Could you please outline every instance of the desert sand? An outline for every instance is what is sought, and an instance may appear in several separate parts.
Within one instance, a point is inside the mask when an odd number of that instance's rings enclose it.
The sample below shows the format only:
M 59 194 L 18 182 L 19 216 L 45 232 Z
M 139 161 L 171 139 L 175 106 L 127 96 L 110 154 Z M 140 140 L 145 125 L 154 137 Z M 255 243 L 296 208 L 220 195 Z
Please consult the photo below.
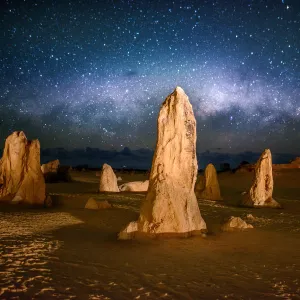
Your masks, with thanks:
M 99 180 L 94 171 L 79 172 L 71 171 L 73 182 L 47 184 L 47 190 L 53 199 L 54 205 L 51 209 L 31 208 L 1 204 L 0 209 L 0 299 L 7 299 L 63 299 L 275 299 L 299 299 L 300 287 L 300 169 L 276 171 L 273 196 L 282 204 L 283 209 L 238 207 L 242 192 L 246 191 L 251 185 L 253 173 L 219 173 L 218 178 L 224 202 L 198 200 L 201 214 L 207 225 L 208 233 L 206 237 L 197 236 L 189 238 L 138 240 L 123 241 L 117 240 L 117 234 L 126 224 L 137 219 L 141 203 L 146 193 L 98 193 Z M 240 217 L 255 228 L 241 231 L 221 232 L 221 225 L 224 219 L 232 216 Z M 107 200 L 114 207 L 106 210 L 88 210 L 83 208 L 90 197 L 100 200 Z M 123 178 L 122 183 L 148 179 L 146 175 L 117 174 Z M 246 219 L 247 214 L 251 214 L 255 219 Z

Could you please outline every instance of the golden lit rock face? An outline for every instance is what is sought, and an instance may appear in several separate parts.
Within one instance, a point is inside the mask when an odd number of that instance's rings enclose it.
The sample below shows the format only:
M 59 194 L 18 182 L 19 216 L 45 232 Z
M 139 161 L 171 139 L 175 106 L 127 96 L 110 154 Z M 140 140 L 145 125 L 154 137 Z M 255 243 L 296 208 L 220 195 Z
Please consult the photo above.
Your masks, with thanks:
M 256 165 L 254 179 L 251 187 L 248 193 L 245 194 L 243 198 L 241 203 L 243 206 L 256 207 L 270 207 L 279 208 L 281 205 L 272 198 L 273 190 L 273 185 L 272 162 L 272 158 L 270 149 L 265 149 L 258 161 Z
M 208 164 L 205 170 L 205 176 L 200 177 L 195 189 L 197 197 L 201 199 L 212 200 L 218 201 L 219 200 L 223 200 L 221 196 L 220 189 L 218 181 L 217 174 L 216 170 L 213 164 Z
M 142 204 L 138 221 L 130 223 L 119 235 L 119 239 L 126 239 L 133 238 L 137 232 L 152 234 L 181 234 L 187 236 L 206 229 L 206 225 L 201 216 L 194 190 L 198 169 L 196 157 L 196 122 L 192 108 L 187 96 L 181 88 L 177 87 L 172 94 L 168 96 L 162 105 L 157 122 L 158 130 L 157 142 L 151 169 L 148 192 L 145 199 Z
M 102 168 L 100 176 L 100 180 L 99 191 L 102 192 L 119 192 L 119 189 L 117 183 L 117 179 L 115 174 L 112 168 L 108 164 L 104 164 L 102 167 Z
M 125 183 L 119 186 L 120 191 L 141 192 L 147 192 L 149 185 L 149 180 L 145 180 L 147 181 L 138 181 Z
M 3 184 L 0 190 L 0 200 L 11 200 L 14 202 L 19 202 L 31 204 L 39 204 L 43 205 L 46 197 L 45 188 L 45 182 L 40 166 L 40 144 L 38 140 L 28 141 L 23 131 L 19 132 L 15 132 L 6 139 L 5 146 L 3 154 L 1 172 L 1 177 Z

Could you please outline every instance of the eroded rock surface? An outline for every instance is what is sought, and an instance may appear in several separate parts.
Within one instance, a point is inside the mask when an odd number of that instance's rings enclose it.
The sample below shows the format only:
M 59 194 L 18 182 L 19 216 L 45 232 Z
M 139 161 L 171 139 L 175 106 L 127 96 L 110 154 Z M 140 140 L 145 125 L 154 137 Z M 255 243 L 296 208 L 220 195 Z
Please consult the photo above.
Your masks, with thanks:
M 196 196 L 201 199 L 219 201 L 219 200 L 223 200 L 221 196 L 219 184 L 216 170 L 213 164 L 208 164 L 205 170 L 205 174 L 204 177 L 200 177 L 198 183 L 197 182 L 195 193 L 196 191 Z
M 279 208 L 281 207 L 279 203 L 273 199 L 272 195 L 273 193 L 273 185 L 272 162 L 272 158 L 270 149 L 265 149 L 258 161 L 256 165 L 254 177 L 252 185 L 249 191 L 243 197 L 241 203 L 242 206 L 253 207 L 268 207 Z
M 119 235 L 119 239 L 128 239 L 136 237 L 140 233 L 154 235 L 180 235 L 187 236 L 198 233 L 206 229 L 206 225 L 201 216 L 194 190 L 198 170 L 196 156 L 196 122 L 192 108 L 188 98 L 181 87 L 177 87 L 172 94 L 168 96 L 162 105 L 159 114 L 157 123 L 158 129 L 158 134 L 156 148 L 154 155 L 150 176 L 148 192 L 142 204 L 139 219 L 135 222 L 131 222 Z
M 15 132 L 6 139 L 5 146 L 2 159 L 1 176 L 3 184 L 0 190 L 0 200 L 11 200 L 16 203 L 22 202 L 23 203 L 43 205 L 46 198 L 45 186 L 45 182 L 40 165 L 40 144 L 38 140 L 28 141 L 23 131 L 19 132 Z
M 119 192 L 119 189 L 117 183 L 117 179 L 115 174 L 112 168 L 107 164 L 103 164 L 100 176 L 100 180 L 99 191 L 102 192 Z

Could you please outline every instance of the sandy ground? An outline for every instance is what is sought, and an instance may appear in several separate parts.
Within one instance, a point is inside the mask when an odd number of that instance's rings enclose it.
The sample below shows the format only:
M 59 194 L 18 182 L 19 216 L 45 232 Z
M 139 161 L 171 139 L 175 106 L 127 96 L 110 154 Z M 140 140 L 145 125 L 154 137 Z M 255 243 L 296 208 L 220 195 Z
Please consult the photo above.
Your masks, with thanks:
M 140 205 L 145 193 L 137 193 L 97 194 L 98 178 L 94 172 L 72 172 L 73 183 L 48 183 L 47 187 L 56 205 L 50 209 L 31 209 L 18 206 L 0 205 L 0 299 L 277 299 L 300 299 L 300 170 L 283 170 L 275 176 L 274 198 L 283 205 L 284 209 L 247 209 L 234 206 L 251 183 L 252 173 L 221 173 L 219 179 L 224 202 L 198 201 L 201 213 L 208 225 L 209 233 L 206 238 L 196 237 L 185 239 L 161 239 L 138 241 L 117 241 L 117 234 L 127 223 L 137 218 Z M 220 232 L 220 225 L 226 216 L 239 216 L 243 218 L 250 213 L 256 218 L 250 222 L 255 228 L 240 232 Z M 92 196 L 97 199 L 107 200 L 115 207 L 107 210 L 93 211 L 83 209 L 87 199 Z M 132 175 L 116 174 L 124 178 L 122 182 L 148 179 L 143 175 Z

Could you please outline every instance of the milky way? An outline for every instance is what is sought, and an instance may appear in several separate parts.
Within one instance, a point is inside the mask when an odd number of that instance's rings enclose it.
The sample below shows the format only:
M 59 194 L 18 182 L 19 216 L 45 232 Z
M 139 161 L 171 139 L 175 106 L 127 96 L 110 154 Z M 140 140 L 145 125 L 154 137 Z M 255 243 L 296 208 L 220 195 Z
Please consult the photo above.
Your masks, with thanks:
M 160 105 L 165 97 L 178 85 L 182 87 L 190 98 L 197 120 L 198 150 L 217 149 L 228 151 L 262 150 L 266 146 L 275 151 L 300 153 L 300 64 L 300 4 L 298 0 L 192 1 L 46 1 L 10 1 L 1 4 L 3 42 L 1 42 L 0 126 L 0 137 L 3 145 L 4 138 L 14 130 L 24 130 L 29 138 L 39 138 L 43 147 L 94 147 L 119 149 L 128 146 L 134 148 L 153 148 L 156 137 L 156 120 Z

